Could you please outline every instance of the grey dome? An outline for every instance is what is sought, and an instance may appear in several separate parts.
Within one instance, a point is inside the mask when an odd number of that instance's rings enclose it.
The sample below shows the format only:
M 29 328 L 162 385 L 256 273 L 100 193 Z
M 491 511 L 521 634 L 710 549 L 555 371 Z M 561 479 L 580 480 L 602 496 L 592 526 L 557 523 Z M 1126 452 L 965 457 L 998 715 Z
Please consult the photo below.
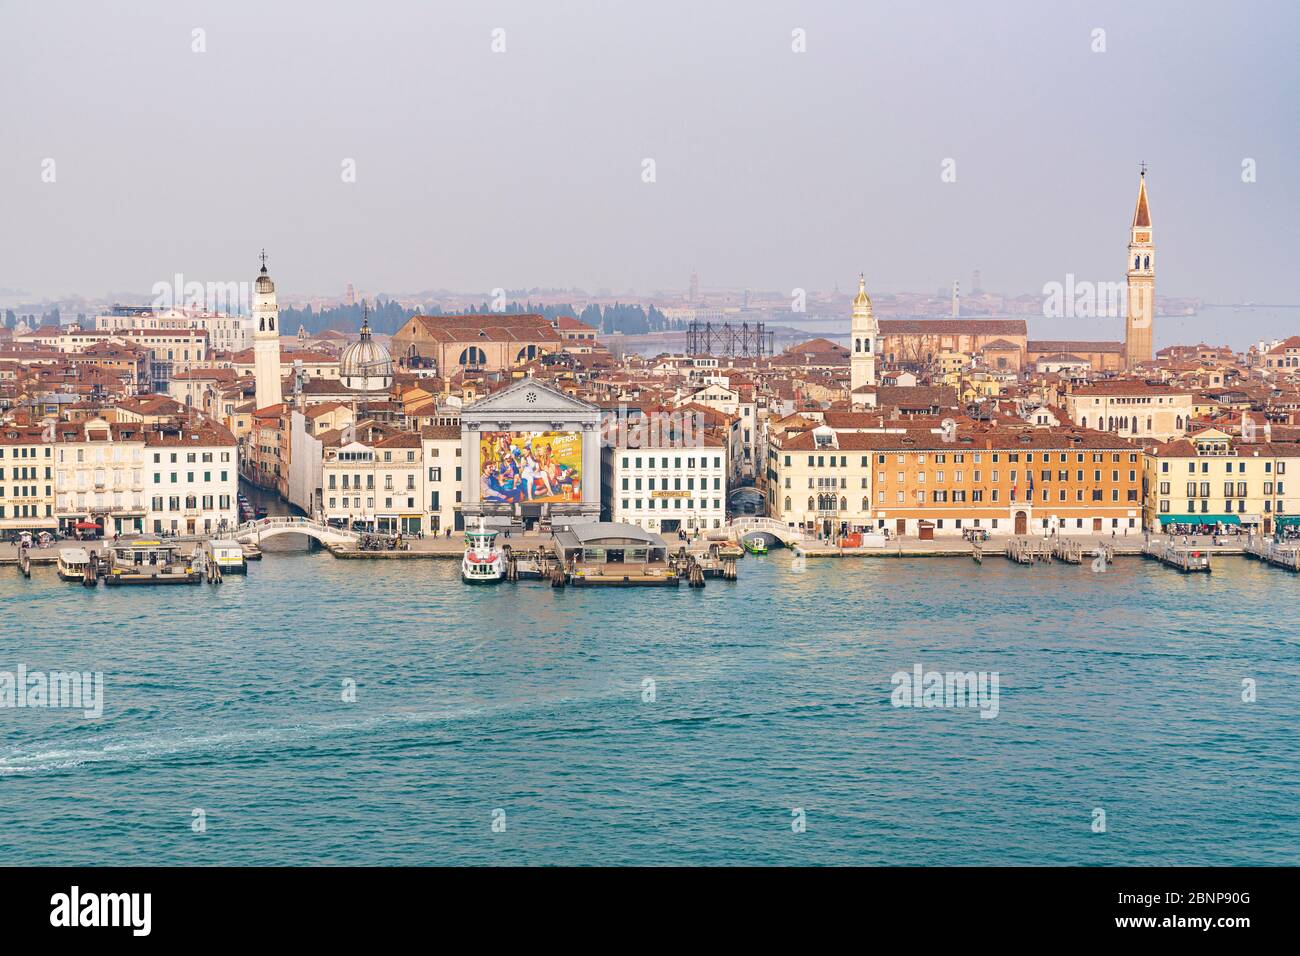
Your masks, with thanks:
M 340 376 L 347 382 L 353 379 L 391 378 L 393 367 L 391 355 L 387 348 L 374 341 L 367 321 L 363 321 L 360 333 L 360 340 L 347 346 L 343 352 L 340 361 Z

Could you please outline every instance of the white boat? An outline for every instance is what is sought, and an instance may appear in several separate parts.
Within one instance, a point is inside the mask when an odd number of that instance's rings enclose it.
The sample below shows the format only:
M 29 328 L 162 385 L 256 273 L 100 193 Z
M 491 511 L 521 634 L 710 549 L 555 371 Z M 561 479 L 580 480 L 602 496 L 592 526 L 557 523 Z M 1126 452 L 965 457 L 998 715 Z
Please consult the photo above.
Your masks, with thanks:
M 88 551 L 83 548 L 66 548 L 59 550 L 57 560 L 57 574 L 64 581 L 84 581 L 87 567 L 91 561 Z
M 504 559 L 502 553 L 495 548 L 495 541 L 498 531 L 487 529 L 484 518 L 480 516 L 477 529 L 466 529 L 465 534 L 467 545 L 462 561 L 462 580 L 468 583 L 495 583 L 504 577 Z

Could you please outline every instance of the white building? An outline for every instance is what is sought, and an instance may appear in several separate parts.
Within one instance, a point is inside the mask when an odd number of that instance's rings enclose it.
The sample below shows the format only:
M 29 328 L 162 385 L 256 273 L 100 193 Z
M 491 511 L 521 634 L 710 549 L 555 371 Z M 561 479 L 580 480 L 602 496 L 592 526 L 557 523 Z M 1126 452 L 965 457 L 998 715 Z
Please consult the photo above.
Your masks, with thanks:
M 428 514 L 424 530 L 429 533 L 445 533 L 446 529 L 461 530 L 464 525 L 461 509 L 463 493 L 463 452 L 460 425 L 428 425 L 420 431 L 424 463 L 424 479 L 423 502 Z
M 144 467 L 148 505 L 143 530 L 154 533 L 212 534 L 238 523 L 236 505 L 238 489 L 237 444 L 233 435 L 223 427 L 206 421 L 153 426 L 145 431 Z
M 619 443 L 602 451 L 607 474 L 605 501 L 608 520 L 628 523 L 659 533 L 721 528 L 725 524 L 728 486 L 726 450 L 720 445 L 692 447 L 643 447 L 627 443 Z
M 166 309 L 134 308 L 116 308 L 110 313 L 96 316 L 94 322 L 96 331 L 121 332 L 134 330 L 141 333 L 151 330 L 200 330 L 207 333 L 208 343 L 213 350 L 236 352 L 251 347 L 253 322 L 250 317 L 190 307 Z

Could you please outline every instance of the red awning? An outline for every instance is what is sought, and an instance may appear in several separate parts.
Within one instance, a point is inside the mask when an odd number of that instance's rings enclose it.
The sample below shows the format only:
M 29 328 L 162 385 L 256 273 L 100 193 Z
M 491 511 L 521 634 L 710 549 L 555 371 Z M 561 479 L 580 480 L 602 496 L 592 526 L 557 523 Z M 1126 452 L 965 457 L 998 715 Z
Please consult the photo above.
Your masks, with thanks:
M 101 525 L 91 522 L 86 522 L 77 522 L 75 526 L 76 530 L 101 530 Z

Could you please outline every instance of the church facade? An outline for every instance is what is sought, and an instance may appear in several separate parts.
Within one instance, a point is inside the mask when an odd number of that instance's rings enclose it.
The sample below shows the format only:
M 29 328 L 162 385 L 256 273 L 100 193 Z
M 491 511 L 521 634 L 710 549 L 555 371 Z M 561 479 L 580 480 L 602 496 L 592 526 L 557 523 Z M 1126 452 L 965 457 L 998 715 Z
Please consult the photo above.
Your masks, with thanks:
M 546 518 L 557 524 L 564 520 L 599 520 L 601 505 L 600 408 L 572 397 L 545 383 L 529 376 L 463 408 L 461 416 L 462 510 L 468 522 L 484 515 L 490 524 L 533 523 Z

